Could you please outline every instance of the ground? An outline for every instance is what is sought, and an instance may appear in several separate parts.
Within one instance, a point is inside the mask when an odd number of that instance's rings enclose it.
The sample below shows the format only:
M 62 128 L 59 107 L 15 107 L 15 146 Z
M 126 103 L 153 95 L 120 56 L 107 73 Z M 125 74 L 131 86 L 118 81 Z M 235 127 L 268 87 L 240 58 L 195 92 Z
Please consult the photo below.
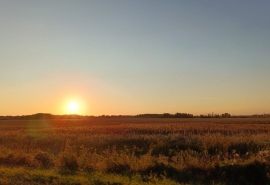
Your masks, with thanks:
M 25 120 L 0 120 L 0 184 L 270 184 L 269 178 L 270 170 L 270 118 L 194 118 L 184 119 L 178 118 L 158 119 L 144 118 L 90 118 L 88 119 L 47 119 Z

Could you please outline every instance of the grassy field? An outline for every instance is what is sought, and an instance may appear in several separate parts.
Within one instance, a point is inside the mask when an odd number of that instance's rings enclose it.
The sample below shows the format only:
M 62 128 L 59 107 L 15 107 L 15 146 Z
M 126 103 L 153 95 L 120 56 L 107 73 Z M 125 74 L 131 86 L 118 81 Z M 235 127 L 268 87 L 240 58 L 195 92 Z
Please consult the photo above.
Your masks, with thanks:
M 7 120 L 0 120 L 0 184 L 94 184 L 99 185 L 112 184 L 116 185 L 125 184 L 270 184 L 269 178 L 270 174 L 270 118 L 264 118 L 218 118 L 204 119 L 200 118 L 184 119 L 170 119 L 112 118 L 93 118 L 86 120 Z

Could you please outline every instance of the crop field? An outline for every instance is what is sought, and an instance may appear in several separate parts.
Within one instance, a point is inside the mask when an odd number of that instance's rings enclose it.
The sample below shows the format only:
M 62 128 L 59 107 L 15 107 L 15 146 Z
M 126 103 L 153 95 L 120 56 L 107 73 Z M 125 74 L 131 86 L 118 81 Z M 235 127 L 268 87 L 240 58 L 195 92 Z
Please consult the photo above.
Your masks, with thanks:
M 141 118 L 91 118 L 89 119 L 71 119 L 7 120 L 0 120 L 0 184 L 93 184 L 99 185 L 112 184 L 116 185 L 135 184 L 236 184 L 270 184 L 270 118 L 192 118 L 188 119 L 174 118 L 163 119 Z

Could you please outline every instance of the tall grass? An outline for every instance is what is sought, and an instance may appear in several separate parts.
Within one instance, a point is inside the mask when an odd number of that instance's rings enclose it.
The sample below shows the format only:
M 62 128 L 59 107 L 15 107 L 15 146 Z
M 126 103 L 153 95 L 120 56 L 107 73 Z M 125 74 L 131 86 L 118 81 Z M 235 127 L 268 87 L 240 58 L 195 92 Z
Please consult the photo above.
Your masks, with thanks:
M 78 180 L 79 184 L 91 183 L 87 175 L 92 174 L 114 175 L 123 179 L 127 178 L 131 182 L 146 183 L 156 182 L 185 183 L 207 184 L 211 183 L 232 184 L 255 183 L 265 184 L 269 183 L 270 165 L 270 123 L 268 119 L 142 119 L 136 118 L 124 119 L 109 119 L 77 120 L 54 120 L 16 121 L 12 122 L 0 121 L 0 168 L 5 169 L 9 168 L 22 170 L 31 169 L 53 171 L 57 171 L 59 177 L 51 177 L 56 180 L 66 176 L 74 177 L 80 174 L 83 180 Z M 32 172 L 27 174 L 22 182 L 28 182 Z M 49 184 L 58 180 L 50 181 L 44 176 L 44 182 Z M 104 183 L 108 183 L 101 180 L 94 183 Z M 117 182 L 127 184 L 122 181 Z

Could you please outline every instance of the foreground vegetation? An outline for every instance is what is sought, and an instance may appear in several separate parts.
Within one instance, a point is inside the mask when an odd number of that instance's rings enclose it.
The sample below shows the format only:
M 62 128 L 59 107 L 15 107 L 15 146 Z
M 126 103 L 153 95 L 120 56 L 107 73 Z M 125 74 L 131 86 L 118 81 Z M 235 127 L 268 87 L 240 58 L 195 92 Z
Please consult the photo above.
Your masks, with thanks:
M 215 119 L 172 119 L 112 118 L 91 118 L 75 120 L 55 119 L 23 120 L 0 120 L 0 184 L 136 184 L 270 184 L 269 178 L 270 172 L 270 119 L 241 118 Z

